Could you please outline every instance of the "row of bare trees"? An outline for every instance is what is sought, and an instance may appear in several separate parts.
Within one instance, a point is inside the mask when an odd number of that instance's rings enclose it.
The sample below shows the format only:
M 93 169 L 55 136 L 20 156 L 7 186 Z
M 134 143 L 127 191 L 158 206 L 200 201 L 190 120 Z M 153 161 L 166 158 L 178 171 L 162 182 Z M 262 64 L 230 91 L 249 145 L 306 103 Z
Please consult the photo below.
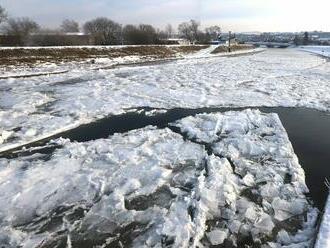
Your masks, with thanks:
M 0 6 L 0 24 L 6 20 L 7 18 L 7 14 L 4 8 Z
M 152 25 L 143 24 L 137 25 L 127 25 L 123 27 L 119 24 L 107 18 L 101 17 L 85 23 L 83 29 L 85 33 L 93 35 L 97 44 L 138 44 L 157 44 L 165 40 L 174 36 L 174 30 L 172 25 L 168 24 L 163 31 L 156 30 Z M 218 26 L 211 26 L 202 31 L 198 22 L 194 20 L 189 20 L 191 21 L 182 23 L 178 27 L 178 37 L 186 39 L 191 43 L 208 43 L 212 40 L 215 40 L 219 38 L 222 29 Z
M 88 21 L 80 28 L 79 23 L 73 20 L 64 20 L 58 29 L 53 30 L 43 29 L 34 21 L 28 18 L 9 18 L 4 8 L 0 7 L 0 24 L 2 23 L 0 31 L 4 34 L 14 36 L 19 38 L 21 44 L 24 44 L 27 39 L 32 33 L 41 35 L 50 34 L 61 34 L 76 33 L 82 30 L 87 35 L 92 36 L 94 45 L 106 45 L 127 44 L 131 45 L 138 44 L 160 44 L 165 43 L 168 38 L 178 37 L 186 39 L 191 43 L 206 43 L 219 37 L 221 30 L 219 26 L 212 26 L 202 30 L 199 23 L 194 20 L 182 23 L 178 27 L 178 33 L 177 35 L 172 25 L 168 24 L 163 31 L 157 30 L 151 25 L 146 24 L 134 25 L 127 25 L 123 26 L 120 24 L 105 17 L 99 17 L 92 20 Z M 42 41 L 40 45 L 53 43 L 50 41 Z
M 221 28 L 218 26 L 213 26 L 206 28 L 204 32 L 200 30 L 200 25 L 197 21 L 193 20 L 188 21 L 190 22 L 185 22 L 181 23 L 178 27 L 179 34 L 188 40 L 193 43 L 193 42 L 206 43 L 210 41 L 210 40 L 214 40 L 218 39 L 221 33 Z
M 153 26 L 145 24 L 135 25 L 127 25 L 123 27 L 119 24 L 109 19 L 104 17 L 100 17 L 92 20 L 85 23 L 83 27 L 84 33 L 92 35 L 96 44 L 102 45 L 123 44 L 128 44 L 132 45 L 137 44 L 157 44 L 161 42 L 160 35 Z

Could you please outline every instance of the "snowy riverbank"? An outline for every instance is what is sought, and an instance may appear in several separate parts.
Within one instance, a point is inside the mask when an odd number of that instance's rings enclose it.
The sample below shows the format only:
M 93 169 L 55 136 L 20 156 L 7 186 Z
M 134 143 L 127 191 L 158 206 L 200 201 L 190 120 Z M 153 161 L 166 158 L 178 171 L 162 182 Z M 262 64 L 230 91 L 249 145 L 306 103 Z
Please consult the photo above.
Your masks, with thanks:
M 304 46 L 300 47 L 301 50 L 306 51 L 313 53 L 318 54 L 325 57 L 329 57 L 330 59 L 330 46 Z

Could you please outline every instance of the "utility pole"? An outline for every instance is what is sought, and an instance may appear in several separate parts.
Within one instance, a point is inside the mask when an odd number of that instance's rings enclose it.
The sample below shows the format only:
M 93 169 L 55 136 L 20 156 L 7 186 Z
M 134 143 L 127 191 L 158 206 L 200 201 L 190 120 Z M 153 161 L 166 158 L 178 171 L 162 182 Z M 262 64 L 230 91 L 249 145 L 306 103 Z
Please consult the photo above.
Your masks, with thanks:
M 231 52 L 231 31 L 229 31 L 228 45 L 228 52 Z

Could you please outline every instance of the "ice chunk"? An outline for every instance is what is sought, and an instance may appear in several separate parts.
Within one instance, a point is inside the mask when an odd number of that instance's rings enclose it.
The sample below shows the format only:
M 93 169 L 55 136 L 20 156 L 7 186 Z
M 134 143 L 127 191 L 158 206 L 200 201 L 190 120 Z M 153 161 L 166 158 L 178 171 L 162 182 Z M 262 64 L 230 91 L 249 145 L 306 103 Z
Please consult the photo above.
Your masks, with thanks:
M 215 246 L 217 245 L 221 245 L 227 237 L 228 235 L 228 230 L 226 229 L 215 229 L 208 233 L 207 234 L 208 239 L 210 240 L 211 244 Z
M 240 226 L 243 224 L 241 222 L 237 220 L 233 220 L 230 224 L 229 222 L 229 228 L 232 233 L 237 234 L 239 233 Z
M 253 175 L 249 174 L 245 175 L 243 179 L 243 183 L 247 186 L 251 186 L 250 187 L 254 185 L 255 183 L 255 181 Z
M 272 220 L 271 216 L 268 216 L 270 215 L 263 213 L 265 214 L 262 214 L 254 225 L 254 226 L 262 232 L 269 233 L 272 231 L 275 226 Z
M 266 183 L 268 184 L 264 185 L 263 186 L 261 189 L 261 194 L 263 198 L 267 198 L 266 199 L 271 201 L 273 199 L 278 196 L 280 192 L 279 191 L 277 185 L 273 183 Z
M 7 140 L 14 132 L 13 131 L 9 131 L 3 130 L 5 131 L 0 132 L 1 133 L 0 138 L 0 144 Z
M 256 220 L 257 216 L 257 214 L 254 208 L 255 207 L 250 207 L 246 210 L 245 215 L 245 217 L 252 222 L 254 222 Z
M 306 209 L 307 204 L 306 200 L 300 199 L 294 199 L 292 202 L 281 199 L 277 196 L 272 202 L 272 206 L 275 212 L 275 216 L 274 216 L 277 220 L 282 221 L 296 215 L 302 214 Z
M 288 245 L 292 242 L 290 236 L 285 230 L 282 230 L 278 233 L 277 238 L 277 242 L 278 242 L 283 245 Z

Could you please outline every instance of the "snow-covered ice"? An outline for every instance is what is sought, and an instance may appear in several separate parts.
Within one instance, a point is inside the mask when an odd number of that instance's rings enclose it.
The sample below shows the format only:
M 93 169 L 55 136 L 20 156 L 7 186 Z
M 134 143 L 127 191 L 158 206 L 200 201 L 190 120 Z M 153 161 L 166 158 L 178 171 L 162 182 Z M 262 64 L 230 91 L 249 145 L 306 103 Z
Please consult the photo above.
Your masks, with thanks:
M 304 46 L 299 48 L 302 49 L 300 50 L 306 51 L 317 54 L 327 57 L 330 57 L 330 46 Z
M 50 156 L 37 155 L 0 160 L 0 243 L 12 247 L 52 247 L 57 246 L 80 247 L 105 246 L 144 247 L 208 247 L 212 245 L 230 244 L 240 247 L 254 243 L 269 247 L 306 247 L 311 244 L 315 235 L 315 224 L 317 213 L 305 196 L 308 190 L 305 184 L 304 174 L 277 114 L 264 114 L 257 110 L 246 110 L 241 112 L 202 114 L 180 120 L 163 129 L 149 127 L 111 136 L 107 138 L 81 143 L 60 139 L 53 141 L 62 146 Z
M 92 71 L 81 68 L 72 69 L 69 73 L 29 78 L 0 80 L 0 134 L 1 140 L 0 151 L 21 144 L 88 122 L 110 115 L 123 113 L 130 109 L 143 106 L 166 109 L 177 107 L 185 108 L 216 107 L 276 106 L 307 107 L 330 111 L 329 81 L 330 77 L 330 64 L 326 59 L 304 52 L 293 49 L 272 49 L 265 52 L 247 56 L 233 57 L 191 58 L 158 65 L 130 67 L 122 67 L 117 69 Z M 12 134 L 7 137 L 8 131 Z

